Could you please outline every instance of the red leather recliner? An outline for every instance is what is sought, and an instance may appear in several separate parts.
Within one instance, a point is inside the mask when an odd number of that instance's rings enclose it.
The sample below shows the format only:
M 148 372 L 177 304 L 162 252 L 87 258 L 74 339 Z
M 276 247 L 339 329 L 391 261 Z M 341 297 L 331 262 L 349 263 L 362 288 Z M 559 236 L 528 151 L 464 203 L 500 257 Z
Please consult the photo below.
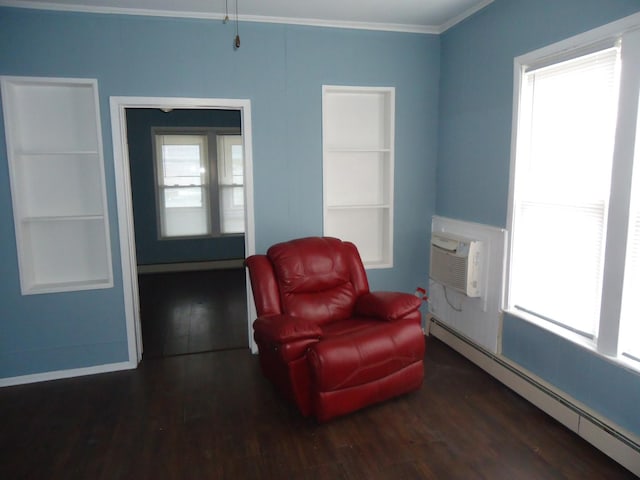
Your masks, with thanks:
M 420 299 L 411 294 L 388 292 L 370 293 L 366 274 L 356 247 L 351 243 L 328 237 L 311 237 L 277 244 L 269 248 L 266 255 L 253 255 L 246 260 L 258 315 L 253 325 L 262 371 L 285 397 L 294 402 L 305 416 L 313 415 L 321 422 L 419 388 L 424 376 L 423 360 L 425 343 L 421 326 Z

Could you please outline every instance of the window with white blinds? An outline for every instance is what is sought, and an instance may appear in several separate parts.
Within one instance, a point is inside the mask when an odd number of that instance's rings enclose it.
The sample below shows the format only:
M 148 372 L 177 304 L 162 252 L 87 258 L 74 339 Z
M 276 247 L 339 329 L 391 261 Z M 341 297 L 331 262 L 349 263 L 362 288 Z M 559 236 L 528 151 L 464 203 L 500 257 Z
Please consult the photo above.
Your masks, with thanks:
M 156 150 L 157 154 L 156 165 L 158 183 L 157 187 L 161 238 L 206 235 L 211 231 L 209 219 L 208 182 L 208 170 L 207 135 L 181 134 L 179 135 L 156 135 Z
M 608 203 L 617 111 L 619 48 L 613 47 L 541 68 L 524 72 L 521 99 L 514 217 L 512 269 L 512 300 L 515 308 L 565 327 L 590 339 L 596 336 L 599 316 Z
M 510 235 L 506 305 L 507 311 L 640 370 L 640 204 L 640 135 L 639 104 L 640 87 L 640 25 L 618 23 L 598 30 L 597 36 L 591 32 L 516 58 L 514 135 L 508 228 Z

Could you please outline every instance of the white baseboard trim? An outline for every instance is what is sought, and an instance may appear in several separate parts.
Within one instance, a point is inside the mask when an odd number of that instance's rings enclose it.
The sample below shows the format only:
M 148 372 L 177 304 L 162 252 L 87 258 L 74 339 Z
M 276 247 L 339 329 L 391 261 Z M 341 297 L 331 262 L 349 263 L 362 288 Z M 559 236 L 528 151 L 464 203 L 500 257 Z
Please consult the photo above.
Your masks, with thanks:
M 41 382 L 68 378 L 120 371 L 137 368 L 137 362 L 122 362 L 82 368 L 47 372 L 27 375 L 4 378 L 0 379 L 0 387 L 4 387 Z
M 584 405 L 520 366 L 501 356 L 497 356 L 477 345 L 467 338 L 443 324 L 432 316 L 428 321 L 428 332 L 461 354 L 528 401 L 567 427 L 636 475 L 640 477 L 640 438 L 625 430 L 597 414 Z
M 225 260 L 198 262 L 169 263 L 167 264 L 141 265 L 136 266 L 138 274 L 163 273 L 209 270 L 227 269 L 244 268 L 244 259 L 232 259 L 230 260 Z

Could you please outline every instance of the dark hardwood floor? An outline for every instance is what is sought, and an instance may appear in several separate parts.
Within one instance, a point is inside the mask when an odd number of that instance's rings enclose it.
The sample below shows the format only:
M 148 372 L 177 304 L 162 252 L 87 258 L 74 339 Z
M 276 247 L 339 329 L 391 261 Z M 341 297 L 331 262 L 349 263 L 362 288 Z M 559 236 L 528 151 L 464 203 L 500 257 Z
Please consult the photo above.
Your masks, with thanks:
M 261 375 L 257 358 L 244 349 L 147 359 L 135 370 L 0 389 L 0 479 L 439 479 L 627 479 L 633 475 L 434 338 L 427 339 L 425 382 L 419 391 L 320 425 L 285 404 Z
M 244 269 L 225 269 L 187 272 L 144 274 L 138 276 L 144 359 L 149 358 L 239 348 L 248 348 L 248 344 L 245 275 Z

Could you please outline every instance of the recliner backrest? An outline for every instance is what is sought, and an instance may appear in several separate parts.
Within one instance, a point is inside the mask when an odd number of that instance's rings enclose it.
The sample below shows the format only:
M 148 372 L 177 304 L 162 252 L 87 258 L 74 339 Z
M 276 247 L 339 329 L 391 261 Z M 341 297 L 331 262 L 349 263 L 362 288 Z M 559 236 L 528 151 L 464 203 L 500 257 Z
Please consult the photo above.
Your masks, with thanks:
M 276 244 L 267 251 L 267 256 L 272 264 L 280 294 L 282 313 L 314 320 L 321 324 L 349 318 L 352 314 L 356 299 L 368 289 L 366 276 L 356 249 L 352 244 L 331 237 L 312 237 Z

